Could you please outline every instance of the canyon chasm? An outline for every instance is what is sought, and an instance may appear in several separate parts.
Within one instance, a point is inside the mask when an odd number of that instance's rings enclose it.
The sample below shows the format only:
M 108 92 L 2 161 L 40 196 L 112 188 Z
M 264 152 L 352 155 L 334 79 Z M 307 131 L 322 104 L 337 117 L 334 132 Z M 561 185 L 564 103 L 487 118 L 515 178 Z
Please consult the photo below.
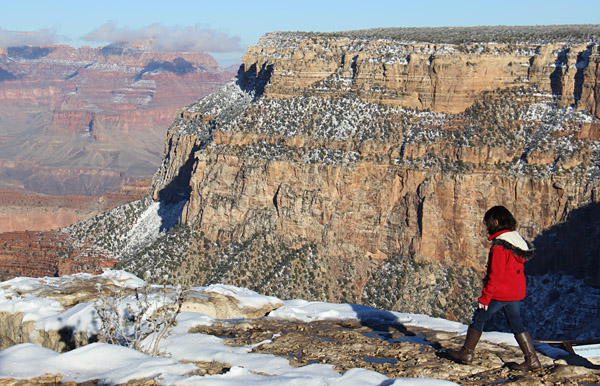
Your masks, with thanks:
M 197 99 L 219 88 L 234 76 L 234 72 L 221 68 L 210 55 L 202 53 L 155 52 L 121 45 L 111 45 L 99 48 L 83 47 L 77 49 L 66 45 L 0 48 L 0 188 L 52 195 L 81 195 L 98 196 L 138 179 L 151 177 L 160 161 L 161 148 L 166 128 L 172 120 L 176 109 Z
M 114 207 L 95 203 L 104 193 L 109 195 L 150 178 L 160 163 L 165 132 L 177 109 L 217 89 L 231 80 L 236 70 L 223 68 L 207 53 L 155 52 L 141 46 L 111 45 L 97 48 L 87 47 L 75 48 L 63 45 L 0 47 L 0 203 L 0 233 L 58 229 Z M 131 200 L 119 200 L 119 204 L 127 203 Z

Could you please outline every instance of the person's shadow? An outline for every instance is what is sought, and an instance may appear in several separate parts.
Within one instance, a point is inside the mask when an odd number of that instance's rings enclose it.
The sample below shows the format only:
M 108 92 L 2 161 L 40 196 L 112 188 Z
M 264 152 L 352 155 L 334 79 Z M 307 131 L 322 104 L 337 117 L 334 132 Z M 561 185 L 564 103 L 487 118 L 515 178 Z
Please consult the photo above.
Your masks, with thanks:
M 428 342 L 422 334 L 417 334 L 408 330 L 405 325 L 398 320 L 398 316 L 391 311 L 380 310 L 367 306 L 355 304 L 351 304 L 353 310 L 356 314 L 361 326 L 368 327 L 371 331 L 362 334 L 368 337 L 378 338 L 389 343 L 407 342 L 428 345 L 439 351 L 442 346 L 437 342 Z

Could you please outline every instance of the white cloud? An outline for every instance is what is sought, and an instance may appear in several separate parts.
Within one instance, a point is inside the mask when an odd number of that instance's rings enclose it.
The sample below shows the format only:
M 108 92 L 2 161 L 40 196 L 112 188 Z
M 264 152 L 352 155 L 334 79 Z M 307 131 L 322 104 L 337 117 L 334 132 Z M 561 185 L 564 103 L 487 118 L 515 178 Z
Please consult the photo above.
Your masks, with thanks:
M 186 27 L 167 27 L 156 23 L 139 29 L 132 29 L 125 27 L 118 27 L 112 22 L 108 22 L 82 37 L 82 39 L 95 42 L 116 44 L 120 43 L 131 44 L 146 44 L 151 48 L 158 51 L 189 52 L 236 52 L 243 51 L 240 38 L 210 29 L 202 28 L 198 25 Z
M 11 31 L 0 29 L 0 47 L 13 47 L 29 45 L 48 45 L 53 44 L 59 39 L 55 32 L 47 29 L 43 29 L 38 31 L 29 32 L 17 31 Z

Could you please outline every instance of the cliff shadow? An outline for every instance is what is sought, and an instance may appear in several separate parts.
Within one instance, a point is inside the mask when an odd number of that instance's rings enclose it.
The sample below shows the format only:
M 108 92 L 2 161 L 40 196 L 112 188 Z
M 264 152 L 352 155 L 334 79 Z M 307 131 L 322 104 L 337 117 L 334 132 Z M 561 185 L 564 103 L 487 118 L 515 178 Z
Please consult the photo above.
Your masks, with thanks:
M 521 315 L 525 326 L 534 339 L 541 340 L 562 341 L 600 338 L 600 327 L 597 322 L 600 317 L 600 203 L 595 202 L 574 210 L 567 216 L 565 221 L 541 232 L 532 242 L 535 250 L 534 257 L 525 263 L 525 272 L 527 276 L 527 295 L 521 305 Z M 499 315 L 486 324 L 486 331 L 511 331 L 504 317 Z
M 525 264 L 526 274 L 537 275 L 550 272 L 563 272 L 583 280 L 590 286 L 600 288 L 600 202 L 593 203 L 572 211 L 564 222 L 548 228 L 538 235 L 533 242 L 536 256 Z
M 157 196 L 160 203 L 158 214 L 161 219 L 160 231 L 167 231 L 176 225 L 180 223 L 185 204 L 189 201 L 192 189 L 190 183 L 194 168 L 195 162 L 195 158 L 194 153 L 199 150 L 202 146 L 195 145 L 190 152 L 186 161 L 180 168 L 175 178 L 174 178 L 158 192 Z
M 589 44 L 584 51 L 578 53 L 575 66 L 577 70 L 574 79 L 574 89 L 573 93 L 576 104 L 581 98 L 583 89 L 584 77 L 584 70 L 588 67 L 589 63 L 589 59 L 593 52 L 593 46 Z
M 563 49 L 558 53 L 557 58 L 554 64 L 555 68 L 550 77 L 550 84 L 552 95 L 556 97 L 561 97 L 563 90 L 562 80 L 563 72 L 563 68 L 567 68 L 568 64 L 568 56 L 567 58 L 568 51 Z
M 593 46 L 588 45 L 585 50 L 578 53 L 575 66 L 576 70 L 574 77 L 573 97 L 576 103 L 580 100 L 583 88 L 584 78 L 584 70 L 588 65 L 590 56 L 592 55 Z M 557 58 L 554 71 L 550 74 L 550 83 L 552 95 L 560 98 L 563 94 L 563 78 L 565 71 L 562 70 L 568 67 L 568 59 L 569 49 L 559 51 Z
M 246 71 L 245 65 L 241 65 L 238 71 L 237 78 L 237 83 L 243 91 L 250 93 L 254 93 L 254 97 L 253 100 L 256 100 L 263 95 L 265 88 L 269 82 L 273 72 L 273 64 L 264 63 L 259 70 L 255 62 Z

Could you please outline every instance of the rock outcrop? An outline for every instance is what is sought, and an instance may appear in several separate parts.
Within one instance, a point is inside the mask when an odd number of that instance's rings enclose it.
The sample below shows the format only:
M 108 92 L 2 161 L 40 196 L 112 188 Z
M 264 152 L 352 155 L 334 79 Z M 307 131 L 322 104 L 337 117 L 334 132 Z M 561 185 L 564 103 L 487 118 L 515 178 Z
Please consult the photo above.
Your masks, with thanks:
M 355 300 L 384 295 L 385 290 L 373 282 L 373 273 L 391 261 L 401 261 L 403 256 L 422 266 L 431 264 L 484 271 L 488 249 L 480 221 L 485 210 L 502 203 L 517 215 L 523 235 L 540 246 L 552 242 L 542 237 L 543 231 L 568 220 L 571 213 L 599 205 L 598 144 L 600 129 L 597 113 L 599 46 L 586 41 L 572 43 L 450 44 L 405 43 L 399 39 L 356 38 L 349 34 L 272 33 L 264 36 L 255 47 L 248 48 L 237 82 L 180 111 L 168 134 L 163 164 L 155 177 L 153 199 L 168 202 L 185 201 L 180 220 L 213 240 L 250 243 L 263 233 L 267 244 L 295 250 L 314 244 L 322 274 L 334 284 L 325 292 L 334 297 L 349 291 Z M 480 286 L 460 278 L 443 291 L 443 297 L 473 297 Z M 591 250 L 566 256 L 570 266 L 591 266 L 598 253 Z M 571 270 L 592 285 L 600 285 L 595 271 Z M 402 294 L 408 291 L 407 282 L 392 284 L 400 293 L 395 307 L 401 307 Z M 429 302 L 446 304 L 444 315 L 451 315 L 449 302 L 428 293 Z M 543 256 L 542 271 L 553 265 L 554 256 Z M 446 274 L 432 276 L 433 283 L 443 281 Z M 598 227 L 589 221 L 575 226 Z
M 13 286 L 10 282 L 6 282 L 3 289 L 9 293 L 14 290 L 13 298 L 3 298 L 2 301 L 25 302 L 32 297 L 54 302 L 65 311 L 77 306 L 91 305 L 110 296 L 124 298 L 129 294 L 146 290 L 140 287 L 140 280 L 125 276 L 121 278 L 116 275 L 74 275 L 69 272 L 64 280 L 53 278 L 42 278 L 25 291 L 19 288 L 19 283 Z M 46 328 L 25 316 L 26 312 L 0 312 L 0 350 L 22 343 L 33 343 L 60 352 L 65 352 L 98 340 L 97 331 L 72 328 L 68 331 Z M 213 291 L 209 288 L 204 290 L 197 288 L 187 292 L 181 308 L 182 312 L 202 313 L 217 319 L 253 319 L 263 317 L 273 310 L 284 305 L 278 299 L 274 298 L 257 307 L 240 306 L 239 301 L 233 294 L 229 295 Z M 150 292 L 170 291 L 160 286 L 152 286 Z
M 484 334 L 478 345 L 473 363 L 466 365 L 452 361 L 445 351 L 460 347 L 464 339 L 455 332 L 428 328 L 413 322 L 413 317 L 353 305 L 358 317 L 335 319 L 334 314 L 308 322 L 271 317 L 284 304 L 278 300 L 251 293 L 254 302 L 263 304 L 254 308 L 240 305 L 240 294 L 248 294 L 247 290 L 229 286 L 230 295 L 212 288 L 193 288 L 183 303 L 185 331 L 172 332 L 191 337 L 198 334 L 214 337 L 207 346 L 199 345 L 194 349 L 204 357 L 224 358 L 219 361 L 192 361 L 198 368 L 189 375 L 197 383 L 203 375 L 228 373 L 234 365 L 226 363 L 228 356 L 218 350 L 217 338 L 225 340 L 227 345 L 240 348 L 235 355 L 238 362 L 243 355 L 268 354 L 284 358 L 293 366 L 298 368 L 318 363 L 331 365 L 336 372 L 343 374 L 353 369 L 367 369 L 394 378 L 430 378 L 455 382 L 462 385 L 524 385 L 595 384 L 600 382 L 600 367 L 579 356 L 546 344 L 535 344 L 543 369 L 536 373 L 513 371 L 511 367 L 522 361 L 522 354 L 518 347 Z M 21 279 L 1 283 L 0 303 L 8 301 L 24 305 L 35 302 L 44 308 L 41 319 L 34 316 L 38 311 L 0 312 L 0 349 L 31 342 L 61 353 L 76 349 L 102 338 L 88 328 L 96 325 L 86 320 L 93 317 L 92 305 L 111 296 L 133 294 L 136 290 L 144 293 L 145 283 L 129 275 L 114 272 L 110 275 L 74 275 L 67 278 Z M 0 385 L 37 384 L 61 384 L 62 374 L 45 363 L 47 376 L 28 380 L 0 379 Z M 172 289 L 152 285 L 152 291 L 169 293 Z M 157 384 L 155 378 L 126 384 Z M 432 321 L 442 327 L 446 321 Z M 259 357 L 252 360 L 267 360 L 268 356 Z M 61 325 L 60 331 L 51 327 Z M 102 378 L 93 383 L 103 383 Z M 144 363 L 140 353 L 139 362 Z M 273 374 L 260 374 L 266 377 Z
M 362 101 L 382 103 L 399 107 L 450 113 L 459 113 L 470 107 L 482 92 L 521 86 L 532 86 L 551 93 L 561 98 L 561 103 L 568 105 L 578 102 L 579 108 L 590 112 L 598 117 L 597 82 L 600 61 L 597 44 L 586 42 L 575 44 L 553 43 L 543 44 L 521 43 L 499 44 L 461 44 L 406 43 L 399 41 L 363 38 L 359 39 L 342 34 L 337 36 L 318 34 L 273 33 L 265 35 L 255 47 L 249 48 L 243 59 L 245 71 L 259 72 L 266 69 L 270 72 L 269 86 L 265 90 L 265 97 L 282 98 L 303 95 L 306 89 L 338 72 L 345 81 L 344 87 L 336 91 L 327 88 L 313 91 L 336 96 L 354 90 Z

